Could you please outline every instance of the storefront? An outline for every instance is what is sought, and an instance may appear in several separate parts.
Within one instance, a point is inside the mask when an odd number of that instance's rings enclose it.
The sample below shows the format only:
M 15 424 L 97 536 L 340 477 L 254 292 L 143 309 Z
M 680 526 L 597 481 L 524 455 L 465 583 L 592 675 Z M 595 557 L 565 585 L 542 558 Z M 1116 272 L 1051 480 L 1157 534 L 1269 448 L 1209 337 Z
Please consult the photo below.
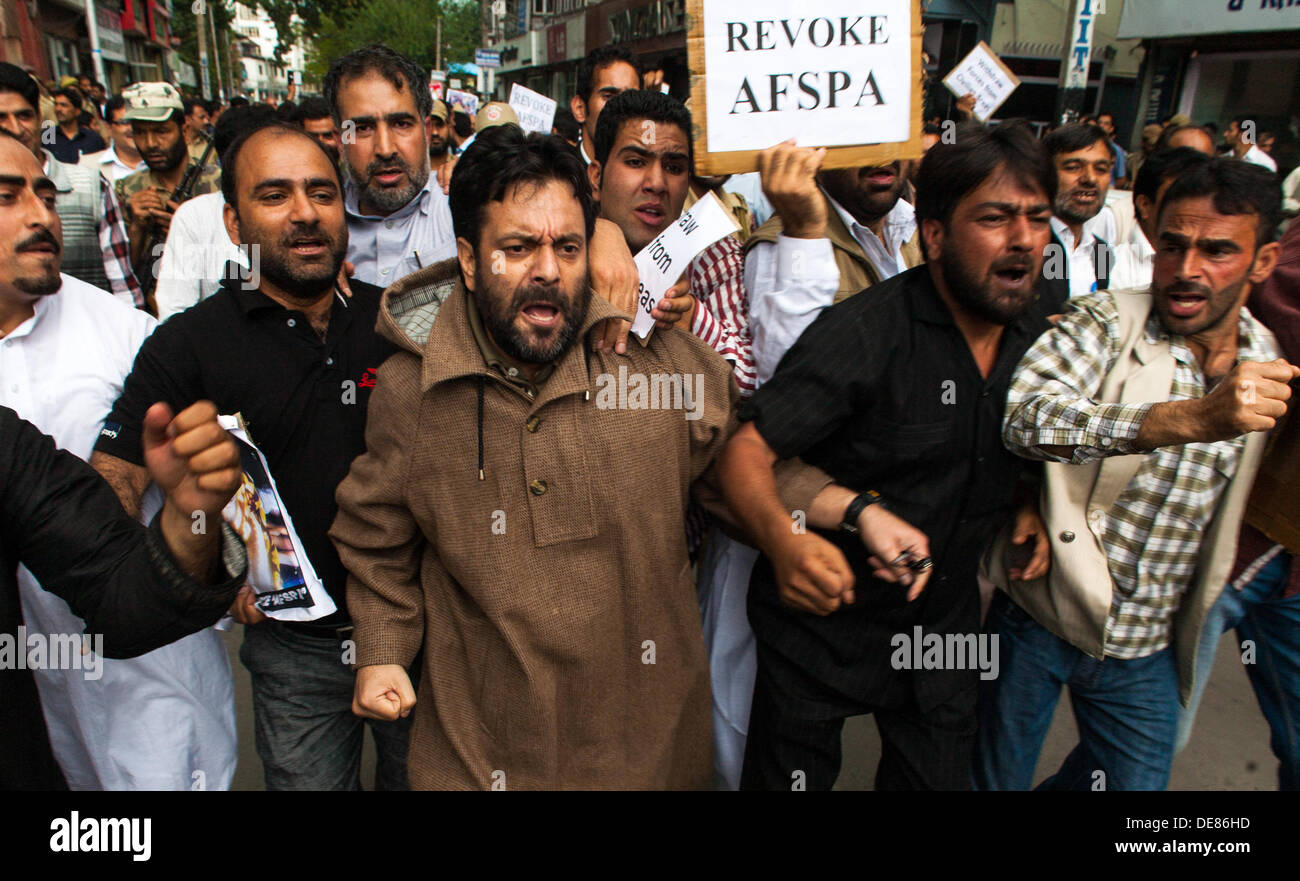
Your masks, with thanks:
M 1144 123 L 1158 123 L 1179 112 L 1199 124 L 1212 123 L 1220 132 L 1233 117 L 1245 114 L 1256 120 L 1259 131 L 1272 130 L 1278 136 L 1279 166 L 1295 165 L 1297 127 L 1300 119 L 1300 7 L 1284 0 L 1148 0 L 1126 4 L 1120 28 L 1121 36 L 1142 38 L 1150 48 L 1148 64 L 1144 67 L 1140 105 Z

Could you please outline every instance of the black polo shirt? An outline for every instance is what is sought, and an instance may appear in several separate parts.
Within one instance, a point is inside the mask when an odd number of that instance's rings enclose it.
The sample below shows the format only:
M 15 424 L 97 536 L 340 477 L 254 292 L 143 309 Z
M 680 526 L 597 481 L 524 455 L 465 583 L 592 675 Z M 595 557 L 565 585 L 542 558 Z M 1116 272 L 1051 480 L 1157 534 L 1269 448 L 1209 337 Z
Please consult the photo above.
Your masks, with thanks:
M 780 603 L 771 565 L 764 557 L 755 568 L 749 598 L 751 622 L 769 669 L 812 680 L 855 701 L 878 705 L 898 702 L 900 688 L 910 683 L 924 709 L 975 683 L 972 672 L 930 671 L 903 676 L 891 669 L 892 637 L 921 624 L 925 633 L 978 633 L 977 557 L 1012 513 L 1014 487 L 1027 463 L 1007 451 L 1000 440 L 1003 409 L 1013 370 L 1033 340 L 1049 326 L 1042 301 L 1004 331 L 994 369 L 986 380 L 923 264 L 825 310 L 786 353 L 773 377 L 741 407 L 740 419 L 754 421 L 758 431 L 781 458 L 798 456 L 828 472 L 839 484 L 858 491 L 877 490 L 893 512 L 926 533 L 936 568 L 926 589 L 915 602 L 906 602 L 906 588 L 873 578 L 861 538 L 837 531 L 818 531 L 843 550 L 857 578 L 856 602 L 824 617 L 793 610 Z
M 340 611 L 316 623 L 347 622 L 345 599 L 346 573 L 327 534 L 336 512 L 334 492 L 363 448 L 367 404 L 378 366 L 397 349 L 375 331 L 382 289 L 351 278 L 351 299 L 335 294 L 326 339 L 322 341 L 301 311 L 287 310 L 258 290 L 243 290 L 238 280 L 227 280 L 216 294 L 161 324 L 143 344 L 95 449 L 142 465 L 141 425 L 144 414 L 155 401 L 166 401 L 176 413 L 201 399 L 212 400 L 222 414 L 242 413 L 253 441 L 262 451 L 314 568 Z

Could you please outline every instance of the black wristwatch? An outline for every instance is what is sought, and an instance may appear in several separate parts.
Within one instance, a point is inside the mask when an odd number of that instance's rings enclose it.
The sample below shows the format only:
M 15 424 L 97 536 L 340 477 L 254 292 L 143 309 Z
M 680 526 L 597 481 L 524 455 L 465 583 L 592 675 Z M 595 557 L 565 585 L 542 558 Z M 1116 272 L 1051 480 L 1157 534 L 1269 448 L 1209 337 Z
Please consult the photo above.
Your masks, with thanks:
M 855 535 L 859 533 L 857 522 L 862 512 L 871 505 L 883 502 L 881 495 L 874 491 L 867 491 L 856 495 L 849 504 L 839 526 L 840 530 Z

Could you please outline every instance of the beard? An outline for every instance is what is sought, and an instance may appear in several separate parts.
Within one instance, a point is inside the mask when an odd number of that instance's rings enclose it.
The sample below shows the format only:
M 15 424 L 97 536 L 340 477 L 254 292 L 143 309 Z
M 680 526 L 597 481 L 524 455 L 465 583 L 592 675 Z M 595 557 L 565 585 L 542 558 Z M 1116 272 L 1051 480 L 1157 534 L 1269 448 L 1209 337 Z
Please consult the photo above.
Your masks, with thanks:
M 1204 284 L 1186 281 L 1178 281 L 1159 289 L 1152 281 L 1151 290 L 1156 311 L 1165 329 L 1183 336 L 1189 336 L 1217 326 L 1235 311 L 1242 291 L 1248 280 L 1247 275 L 1216 292 Z M 1174 315 L 1170 309 L 1170 296 L 1175 294 L 1195 295 L 1205 299 L 1207 304 L 1202 316 L 1195 318 L 1185 318 Z
M 1036 273 L 1035 260 L 1029 255 L 1013 255 L 993 261 L 982 279 L 976 277 L 976 272 L 958 256 L 950 256 L 945 252 L 940 262 L 941 273 L 954 300 L 967 310 L 985 321 L 1004 326 L 1010 324 L 1027 312 L 1036 298 L 1035 285 L 1027 285 L 1023 296 L 1012 293 L 1000 294 L 995 290 L 994 274 L 1007 270 L 1024 270 L 1032 278 Z
M 1063 221 L 1074 224 L 1081 224 L 1095 217 L 1100 211 L 1104 204 L 1104 200 L 1101 196 L 1100 189 L 1096 187 L 1077 187 L 1070 190 L 1058 193 L 1053 206 L 1054 214 Z M 1096 196 L 1092 206 L 1078 206 L 1072 200 L 1078 193 L 1087 192 Z
M 359 195 L 372 204 L 379 213 L 387 215 L 394 212 L 411 202 L 427 183 L 430 173 L 429 163 L 427 153 L 419 169 L 413 170 L 403 157 L 396 155 L 390 159 L 381 160 L 377 158 L 370 162 L 362 174 L 358 175 L 349 163 L 348 172 L 355 186 L 361 191 Z M 374 175 L 382 170 L 401 169 L 407 177 L 407 183 L 404 187 L 388 188 L 371 182 Z
M 259 244 L 259 263 L 257 271 L 278 288 L 296 299 L 314 301 L 331 288 L 336 281 L 346 253 L 346 237 L 332 236 L 318 225 L 295 224 L 291 231 L 276 237 L 240 223 L 239 234 L 242 242 Z M 290 249 L 305 240 L 311 240 L 323 244 L 330 256 L 326 261 L 300 263 Z
M 150 169 L 159 173 L 165 173 L 173 170 L 183 163 L 188 158 L 188 149 L 183 136 L 178 135 L 177 140 L 168 154 L 161 160 L 156 159 L 152 161 L 142 156 Z
M 60 288 L 62 283 L 58 265 L 53 265 L 45 272 L 35 275 L 17 276 L 10 282 L 13 287 L 26 294 L 41 297 L 56 293 Z M 15 256 L 35 244 L 42 243 L 52 245 L 56 256 L 61 253 L 61 247 L 57 238 L 50 232 L 42 229 L 14 245 Z
M 820 172 L 819 178 L 827 193 L 862 224 L 866 219 L 883 217 L 893 209 L 901 197 L 907 182 L 900 161 L 885 166 L 836 169 Z M 896 176 L 891 184 L 883 186 L 870 183 L 868 178 L 871 173 L 883 168 L 891 170 Z
M 518 289 L 507 299 L 504 291 L 497 292 L 491 285 L 478 284 L 473 294 L 476 307 L 491 338 L 504 353 L 515 360 L 529 364 L 545 364 L 553 362 L 563 355 L 572 344 L 586 315 L 590 299 L 587 273 L 583 272 L 575 291 L 566 293 L 561 286 L 528 285 Z M 536 331 L 521 331 L 515 321 L 521 309 L 531 303 L 546 303 L 556 307 L 562 318 L 561 324 L 539 339 Z M 489 274 L 481 273 L 479 279 L 491 278 Z

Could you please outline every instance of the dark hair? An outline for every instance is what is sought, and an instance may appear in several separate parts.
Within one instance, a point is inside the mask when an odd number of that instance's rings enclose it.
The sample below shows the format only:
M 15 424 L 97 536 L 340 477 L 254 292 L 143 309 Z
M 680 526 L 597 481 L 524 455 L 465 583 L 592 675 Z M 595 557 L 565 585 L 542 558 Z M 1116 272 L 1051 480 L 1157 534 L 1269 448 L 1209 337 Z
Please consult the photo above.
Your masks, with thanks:
M 582 209 L 588 239 L 592 235 L 597 212 L 583 161 L 563 139 L 556 135 L 526 134 L 517 125 L 497 125 L 481 131 L 460 159 L 450 185 L 449 200 L 455 236 L 468 241 L 478 250 L 482 214 L 488 201 L 502 201 L 511 186 L 524 181 L 539 184 L 549 180 L 558 180 L 570 185 Z
M 933 123 L 927 123 L 923 126 L 922 133 L 924 135 L 931 135 L 942 136 L 942 130 L 940 126 Z
M 52 94 L 52 97 L 65 97 L 77 110 L 81 110 L 83 102 L 82 97 L 79 91 L 70 87 L 66 87 L 55 90 Z
M 567 140 L 575 141 L 579 139 L 581 129 L 579 124 L 569 108 L 564 106 L 558 106 L 553 120 L 553 128 L 563 137 Z
M 1206 135 L 1213 145 L 1214 141 L 1214 137 L 1202 126 L 1191 124 L 1174 126 L 1167 126 L 1161 133 L 1155 145 L 1155 150 L 1158 151 L 1169 148 L 1170 143 L 1174 136 L 1184 131 L 1193 130 L 1197 130 Z
M 1099 122 L 1102 117 L 1109 117 L 1113 124 L 1115 121 L 1115 114 L 1109 111 L 1102 111 L 1096 115 L 1095 119 Z
M 223 168 L 225 164 L 224 156 L 234 142 L 242 135 L 252 131 L 275 123 L 279 120 L 275 110 L 263 104 L 232 108 L 220 117 L 214 127 L 213 138 L 214 149 L 218 157 L 222 157 Z
M 245 106 L 249 106 L 250 102 L 245 96 L 233 96 L 229 102 L 229 108 L 235 108 Z
M 452 113 L 452 124 L 457 136 L 462 139 L 468 138 L 474 132 L 473 121 L 468 114 L 461 110 L 454 110 Z
M 1230 124 L 1236 124 L 1239 128 L 1243 126 L 1244 123 L 1254 120 L 1258 120 L 1257 114 L 1245 113 L 1231 117 Z
M 118 110 L 125 110 L 126 106 L 126 101 L 124 97 L 115 94 L 109 97 L 105 102 L 104 117 L 105 121 L 110 121 L 114 112 Z
M 221 102 L 215 99 L 210 99 L 204 102 L 205 108 L 210 116 L 215 115 L 221 108 Z
M 182 100 L 184 109 L 184 113 L 187 117 L 191 115 L 196 107 L 202 108 L 206 112 L 207 110 L 206 101 L 200 98 L 191 98 L 187 97 Z
M 594 79 L 597 71 L 616 63 L 626 63 L 632 66 L 640 79 L 641 71 L 630 50 L 623 46 L 603 46 L 590 51 L 580 63 L 578 69 L 575 94 L 585 102 L 590 100 Z
M 1253 214 L 1257 217 L 1256 248 L 1274 240 L 1276 231 L 1281 219 L 1281 190 L 1276 174 L 1263 167 L 1231 158 L 1208 157 L 1205 162 L 1191 167 L 1177 177 L 1166 193 L 1160 207 L 1157 222 L 1170 204 L 1185 199 L 1212 196 L 1214 210 L 1223 215 Z
M 296 123 L 295 117 L 297 110 L 297 103 L 287 100 L 282 102 L 275 108 L 280 120 L 291 123 Z
M 273 116 L 271 120 L 264 124 L 255 124 L 237 133 L 234 140 L 222 154 L 221 190 L 224 200 L 238 213 L 236 168 L 238 155 L 251 137 L 263 131 L 272 129 L 304 138 L 316 147 L 326 159 L 328 164 L 333 170 L 339 189 L 339 198 L 343 197 L 343 181 L 340 169 L 326 150 L 316 138 L 297 127 Z M 224 114 L 219 122 L 224 122 L 229 114 Z
M 1043 190 L 1050 204 L 1054 199 L 1057 187 L 1057 175 L 1044 147 L 1034 136 L 1032 129 L 1024 120 L 1011 120 L 990 128 L 972 122 L 958 123 L 954 143 L 938 142 L 924 155 L 917 175 L 915 208 L 917 220 L 934 219 L 947 226 L 959 201 L 1000 170 L 1011 174 L 1019 184 Z
M 1154 206 L 1160 186 L 1165 180 L 1179 176 L 1191 168 L 1210 160 L 1209 156 L 1189 147 L 1178 147 L 1152 152 L 1142 163 L 1134 180 L 1133 188 L 1134 210 L 1139 211 L 1136 200 L 1138 196 L 1145 196 Z
M 323 82 L 323 92 L 336 123 L 342 124 L 338 102 L 338 94 L 343 81 L 376 72 L 390 82 L 399 93 L 405 89 L 410 91 L 416 103 L 417 117 L 422 120 L 428 117 L 432 110 L 432 96 L 427 86 L 429 79 L 428 72 L 414 61 L 383 44 L 373 43 L 335 59 L 331 64 Z
M 40 90 L 35 80 L 20 68 L 10 63 L 0 61 L 0 91 L 8 91 L 15 92 L 27 102 L 35 111 L 39 112 L 40 102 Z
M 325 118 L 333 118 L 329 103 L 324 98 L 318 97 L 305 98 L 298 104 L 295 110 L 292 121 L 296 123 L 301 124 L 307 120 L 313 120 Z
M 603 165 L 607 161 L 623 122 L 631 120 L 649 120 L 656 123 L 675 124 L 683 130 L 688 144 L 690 167 L 693 172 L 693 139 L 690 113 L 681 101 L 657 91 L 640 89 L 621 92 L 605 104 L 597 121 L 594 139 L 594 159 Z
M 1074 123 L 1059 127 L 1043 140 L 1043 145 L 1049 158 L 1054 158 L 1059 155 L 1087 149 L 1099 142 L 1104 143 L 1113 155 L 1114 150 L 1105 131 L 1095 124 L 1083 123 Z

